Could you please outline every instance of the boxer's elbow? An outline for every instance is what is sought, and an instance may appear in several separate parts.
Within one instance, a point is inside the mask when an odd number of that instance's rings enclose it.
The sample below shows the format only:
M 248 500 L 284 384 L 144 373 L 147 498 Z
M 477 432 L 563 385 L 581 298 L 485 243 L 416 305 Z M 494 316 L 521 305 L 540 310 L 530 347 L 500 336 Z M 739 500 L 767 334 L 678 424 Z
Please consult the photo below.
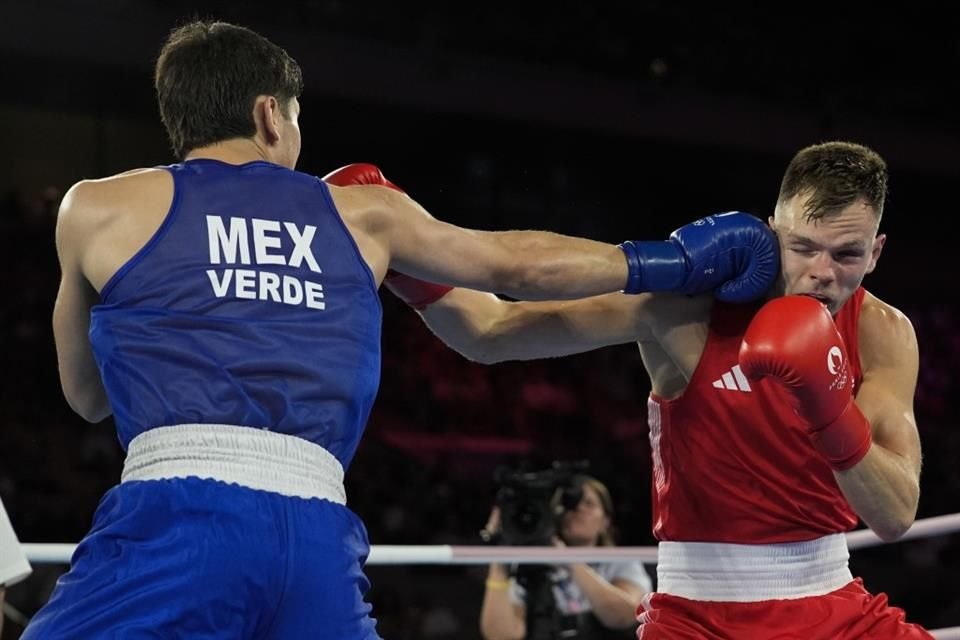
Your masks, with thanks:
M 916 514 L 916 503 L 912 507 L 908 505 L 904 505 L 898 509 L 893 509 L 882 518 L 870 524 L 870 528 L 879 538 L 885 542 L 893 542 L 901 538 L 912 526 L 915 520 Z
M 111 408 L 107 402 L 99 403 L 73 403 L 68 401 L 71 407 L 81 418 L 90 423 L 98 423 L 109 417 L 112 413 Z
M 905 510 L 901 513 L 895 513 L 870 527 L 877 536 L 879 538 L 885 542 L 895 542 L 901 538 L 913 525 L 916 515 L 916 509 L 909 511 Z
M 919 498 L 919 479 L 911 476 L 903 485 L 903 489 L 895 508 L 891 509 L 891 517 L 887 519 L 881 531 L 876 531 L 877 535 L 886 542 L 894 541 L 902 537 L 914 524 L 918 510 Z
M 521 308 L 494 295 L 467 289 L 455 288 L 442 298 L 420 312 L 430 330 L 447 345 L 468 360 L 482 364 L 492 364 L 510 359 L 515 342 L 509 333 Z
M 901 521 L 886 523 L 882 526 L 876 526 L 872 528 L 873 532 L 883 541 L 888 543 L 897 541 L 909 530 L 913 523 L 912 519 L 909 521 Z
M 474 362 L 485 365 L 490 365 L 495 364 L 509 360 L 509 353 L 500 347 L 495 339 L 485 339 L 479 341 L 470 349 L 468 353 L 461 352 L 465 357 Z
M 100 380 L 83 383 L 71 383 L 64 380 L 62 385 L 65 398 L 71 409 L 86 421 L 92 423 L 100 422 L 110 416 L 112 411 L 104 389 Z

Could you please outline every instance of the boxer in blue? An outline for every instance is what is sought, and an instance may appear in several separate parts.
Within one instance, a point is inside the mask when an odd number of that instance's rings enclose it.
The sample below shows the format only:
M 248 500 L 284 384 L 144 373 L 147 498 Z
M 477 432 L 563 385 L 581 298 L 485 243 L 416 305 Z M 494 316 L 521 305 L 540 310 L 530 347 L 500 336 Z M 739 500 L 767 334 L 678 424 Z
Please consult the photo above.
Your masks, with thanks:
M 63 198 L 56 237 L 63 276 L 53 315 L 62 387 L 70 406 L 92 423 L 113 415 L 126 456 L 121 482 L 106 494 L 66 573 L 22 637 L 63 640 L 70 638 L 222 638 L 363 640 L 378 637 L 365 595 L 368 585 L 362 569 L 369 545 L 362 522 L 346 507 L 343 479 L 364 428 L 379 383 L 381 310 L 377 290 L 389 267 L 424 279 L 531 299 L 575 298 L 615 291 L 640 292 L 663 284 L 657 265 L 670 264 L 669 277 L 692 293 L 731 285 L 739 293 L 765 290 L 777 269 L 776 242 L 760 224 L 720 244 L 691 230 L 666 256 L 636 244 L 612 245 L 539 231 L 485 232 L 466 230 L 435 220 L 406 195 L 383 185 L 333 186 L 295 169 L 300 150 L 300 68 L 283 50 L 252 31 L 224 23 L 194 22 L 173 31 L 157 59 L 155 82 L 162 118 L 180 163 L 79 182 Z

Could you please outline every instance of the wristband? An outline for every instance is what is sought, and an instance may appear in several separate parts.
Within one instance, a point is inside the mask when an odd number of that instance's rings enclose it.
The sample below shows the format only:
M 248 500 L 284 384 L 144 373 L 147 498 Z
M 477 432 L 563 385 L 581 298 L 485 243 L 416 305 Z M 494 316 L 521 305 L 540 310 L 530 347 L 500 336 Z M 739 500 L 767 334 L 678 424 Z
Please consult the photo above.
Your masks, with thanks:
M 833 469 L 840 471 L 848 470 L 865 457 L 870 448 L 872 441 L 872 431 L 868 421 L 852 398 L 845 410 L 833 422 L 818 430 L 811 433 L 814 445 L 817 449 L 826 459 Z
M 510 582 L 507 580 L 500 580 L 488 579 L 485 584 L 487 589 L 498 591 L 504 591 L 508 590 L 510 586 Z

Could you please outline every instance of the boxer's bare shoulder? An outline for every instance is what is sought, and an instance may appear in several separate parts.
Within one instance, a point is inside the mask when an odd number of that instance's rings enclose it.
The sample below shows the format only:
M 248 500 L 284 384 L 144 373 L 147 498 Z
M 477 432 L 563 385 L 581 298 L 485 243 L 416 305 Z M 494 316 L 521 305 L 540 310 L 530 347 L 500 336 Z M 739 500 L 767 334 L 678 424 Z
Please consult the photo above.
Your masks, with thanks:
M 135 170 L 100 179 L 81 181 L 73 185 L 64 198 L 59 211 L 57 225 L 57 244 L 60 251 L 76 255 L 84 275 L 98 291 L 112 274 L 153 236 L 170 210 L 174 195 L 173 180 L 168 171 L 150 168 Z

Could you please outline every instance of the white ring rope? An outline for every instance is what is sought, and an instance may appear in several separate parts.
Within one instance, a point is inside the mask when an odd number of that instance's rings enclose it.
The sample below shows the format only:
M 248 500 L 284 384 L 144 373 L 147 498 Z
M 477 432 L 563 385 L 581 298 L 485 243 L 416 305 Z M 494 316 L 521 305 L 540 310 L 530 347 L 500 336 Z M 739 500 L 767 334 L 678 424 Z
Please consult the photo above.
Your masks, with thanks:
M 494 562 L 527 563 L 600 562 L 631 560 L 654 565 L 657 560 L 657 546 L 613 547 L 552 547 L 504 546 L 406 545 L 372 545 L 367 565 L 423 564 L 462 565 L 488 564 Z M 923 538 L 960 531 L 960 513 L 918 520 L 897 542 Z M 36 564 L 68 563 L 77 545 L 73 543 L 23 543 L 22 547 L 29 560 Z M 870 530 L 859 530 L 847 534 L 849 549 L 858 549 L 886 544 Z

